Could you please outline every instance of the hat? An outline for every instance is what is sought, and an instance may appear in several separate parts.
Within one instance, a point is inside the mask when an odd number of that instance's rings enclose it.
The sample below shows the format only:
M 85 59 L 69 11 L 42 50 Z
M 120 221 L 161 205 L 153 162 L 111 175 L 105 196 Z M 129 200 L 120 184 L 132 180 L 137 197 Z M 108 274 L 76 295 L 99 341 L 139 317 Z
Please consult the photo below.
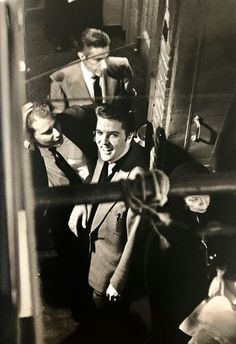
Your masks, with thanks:
M 184 163 L 176 167 L 171 174 L 170 177 L 171 180 L 179 176 L 189 174 L 203 174 L 210 173 L 210 172 L 206 167 L 201 164 L 197 162 L 187 162 L 189 163 Z

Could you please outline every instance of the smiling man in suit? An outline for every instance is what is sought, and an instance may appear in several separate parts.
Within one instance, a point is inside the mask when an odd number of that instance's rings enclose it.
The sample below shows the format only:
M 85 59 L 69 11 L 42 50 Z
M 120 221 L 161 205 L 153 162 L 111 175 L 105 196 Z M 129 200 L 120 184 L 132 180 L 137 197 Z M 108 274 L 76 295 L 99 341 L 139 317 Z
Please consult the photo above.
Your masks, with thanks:
M 90 251 L 89 284 L 93 291 L 93 301 L 97 309 L 110 309 L 114 303 L 120 304 L 124 298 L 127 281 L 133 260 L 132 254 L 135 244 L 136 234 L 140 221 L 140 215 L 134 214 L 132 210 L 123 202 L 114 201 L 114 202 L 105 203 L 90 205 L 76 205 L 71 214 L 69 222 L 69 227 L 75 235 L 80 235 L 77 232 L 77 222 L 82 217 L 82 226 L 90 231 Z M 133 178 L 137 174 L 132 170 L 136 167 L 140 167 L 145 168 L 141 153 L 142 147 L 138 146 L 133 140 L 134 122 L 134 114 L 129 112 L 126 108 L 113 104 L 107 104 L 96 109 L 97 119 L 95 138 L 99 153 L 97 164 L 92 179 L 92 183 L 108 181 L 117 181 L 121 179 Z
M 111 103 L 115 99 L 122 97 L 132 97 L 137 94 L 133 87 L 133 74 L 127 58 L 121 57 L 110 57 L 110 38 L 106 33 L 98 29 L 89 28 L 82 32 L 78 53 L 79 61 L 71 63 L 50 75 L 51 81 L 50 97 L 52 108 L 54 113 L 62 113 L 66 107 L 76 105 L 93 105 L 91 106 L 101 105 L 101 103 Z

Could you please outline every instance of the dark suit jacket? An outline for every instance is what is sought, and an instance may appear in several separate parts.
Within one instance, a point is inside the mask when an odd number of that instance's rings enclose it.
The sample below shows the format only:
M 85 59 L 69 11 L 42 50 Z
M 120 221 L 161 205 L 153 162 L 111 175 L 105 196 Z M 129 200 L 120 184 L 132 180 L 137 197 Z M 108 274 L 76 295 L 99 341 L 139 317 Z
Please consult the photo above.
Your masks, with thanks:
M 94 168 L 97 160 L 97 147 L 93 139 L 93 134 L 96 128 L 97 118 L 94 109 L 90 106 L 80 106 L 76 105 L 66 109 L 62 114 L 57 114 L 57 119 L 61 126 L 63 134 L 69 138 L 73 143 L 79 147 L 93 165 Z
M 91 97 L 82 74 L 80 62 L 68 65 L 67 66 L 57 71 L 50 75 L 51 83 L 50 98 L 54 113 L 62 113 L 66 107 L 76 105 L 87 105 L 94 104 L 94 101 Z M 132 87 L 133 74 L 127 58 L 121 57 L 109 57 L 106 62 L 108 67 L 104 76 L 105 78 L 105 83 L 107 102 L 112 102 L 117 96 L 134 95 L 134 91 Z
M 134 247 L 136 234 L 140 220 L 140 216 L 134 214 L 132 210 L 127 208 L 124 202 L 111 202 L 98 205 L 93 219 L 90 219 L 92 223 L 90 228 L 91 246 L 91 260 L 89 272 L 89 283 L 91 287 L 104 294 L 110 283 L 120 294 L 123 291 L 128 274 L 131 262 L 132 254 Z M 144 167 L 143 161 L 138 161 L 138 154 L 136 155 L 132 149 L 126 160 L 122 164 L 119 171 L 115 172 L 114 176 L 112 177 L 111 181 L 116 181 L 123 179 L 132 178 L 131 170 L 138 165 Z M 98 182 L 104 162 L 99 159 L 96 166 L 93 177 L 92 182 Z M 88 213 L 91 214 L 92 206 L 88 206 Z

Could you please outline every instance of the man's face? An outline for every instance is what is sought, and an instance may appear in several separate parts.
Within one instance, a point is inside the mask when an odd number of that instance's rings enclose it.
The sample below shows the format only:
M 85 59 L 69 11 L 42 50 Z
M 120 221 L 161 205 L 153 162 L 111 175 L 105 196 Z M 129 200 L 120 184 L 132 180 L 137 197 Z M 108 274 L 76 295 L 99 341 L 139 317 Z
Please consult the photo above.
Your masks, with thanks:
M 109 46 L 105 47 L 86 47 L 83 51 L 78 53 L 79 58 L 83 61 L 86 68 L 92 73 L 100 77 L 102 76 L 107 68 L 106 60 L 109 55 L 110 49 L 109 51 Z
M 95 136 L 95 140 L 102 160 L 112 163 L 115 162 L 128 152 L 132 138 L 132 133 L 127 138 L 125 131 L 122 127 L 122 124 L 116 120 L 106 119 L 98 116 L 96 131 Z
M 34 122 L 32 123 L 32 127 L 34 131 L 34 138 L 36 141 L 40 146 L 49 148 L 54 147 L 59 145 L 63 142 L 63 138 L 60 126 L 58 122 L 52 117 L 49 116 L 45 118 L 36 118 Z
M 210 202 L 210 196 L 208 195 L 192 195 L 190 196 L 186 196 L 185 198 L 185 202 L 186 204 L 192 212 L 201 213 L 205 213 L 207 210 L 209 206 Z

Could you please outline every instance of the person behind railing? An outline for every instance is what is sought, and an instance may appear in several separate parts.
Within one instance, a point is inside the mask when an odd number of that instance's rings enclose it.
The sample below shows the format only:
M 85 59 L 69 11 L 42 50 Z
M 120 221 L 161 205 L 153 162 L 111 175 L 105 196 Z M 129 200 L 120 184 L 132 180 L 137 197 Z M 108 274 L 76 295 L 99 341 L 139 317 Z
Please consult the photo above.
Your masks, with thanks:
M 173 344 L 183 344 L 189 341 L 191 338 L 179 330 L 179 325 L 207 295 L 210 282 L 216 272 L 214 262 L 216 256 L 217 240 L 208 237 L 204 235 L 204 229 L 208 222 L 215 219 L 211 200 L 210 195 L 199 195 L 195 194 L 170 200 L 167 206 L 167 210 L 170 214 L 172 221 L 170 225 L 164 228 L 159 228 L 160 233 L 157 233 L 153 230 L 148 240 L 146 248 L 146 273 L 147 289 L 152 318 L 151 331 L 148 343 Z M 177 166 L 170 176 L 171 181 L 181 177 L 184 181 L 184 175 L 209 173 L 205 167 L 195 162 L 190 162 Z

